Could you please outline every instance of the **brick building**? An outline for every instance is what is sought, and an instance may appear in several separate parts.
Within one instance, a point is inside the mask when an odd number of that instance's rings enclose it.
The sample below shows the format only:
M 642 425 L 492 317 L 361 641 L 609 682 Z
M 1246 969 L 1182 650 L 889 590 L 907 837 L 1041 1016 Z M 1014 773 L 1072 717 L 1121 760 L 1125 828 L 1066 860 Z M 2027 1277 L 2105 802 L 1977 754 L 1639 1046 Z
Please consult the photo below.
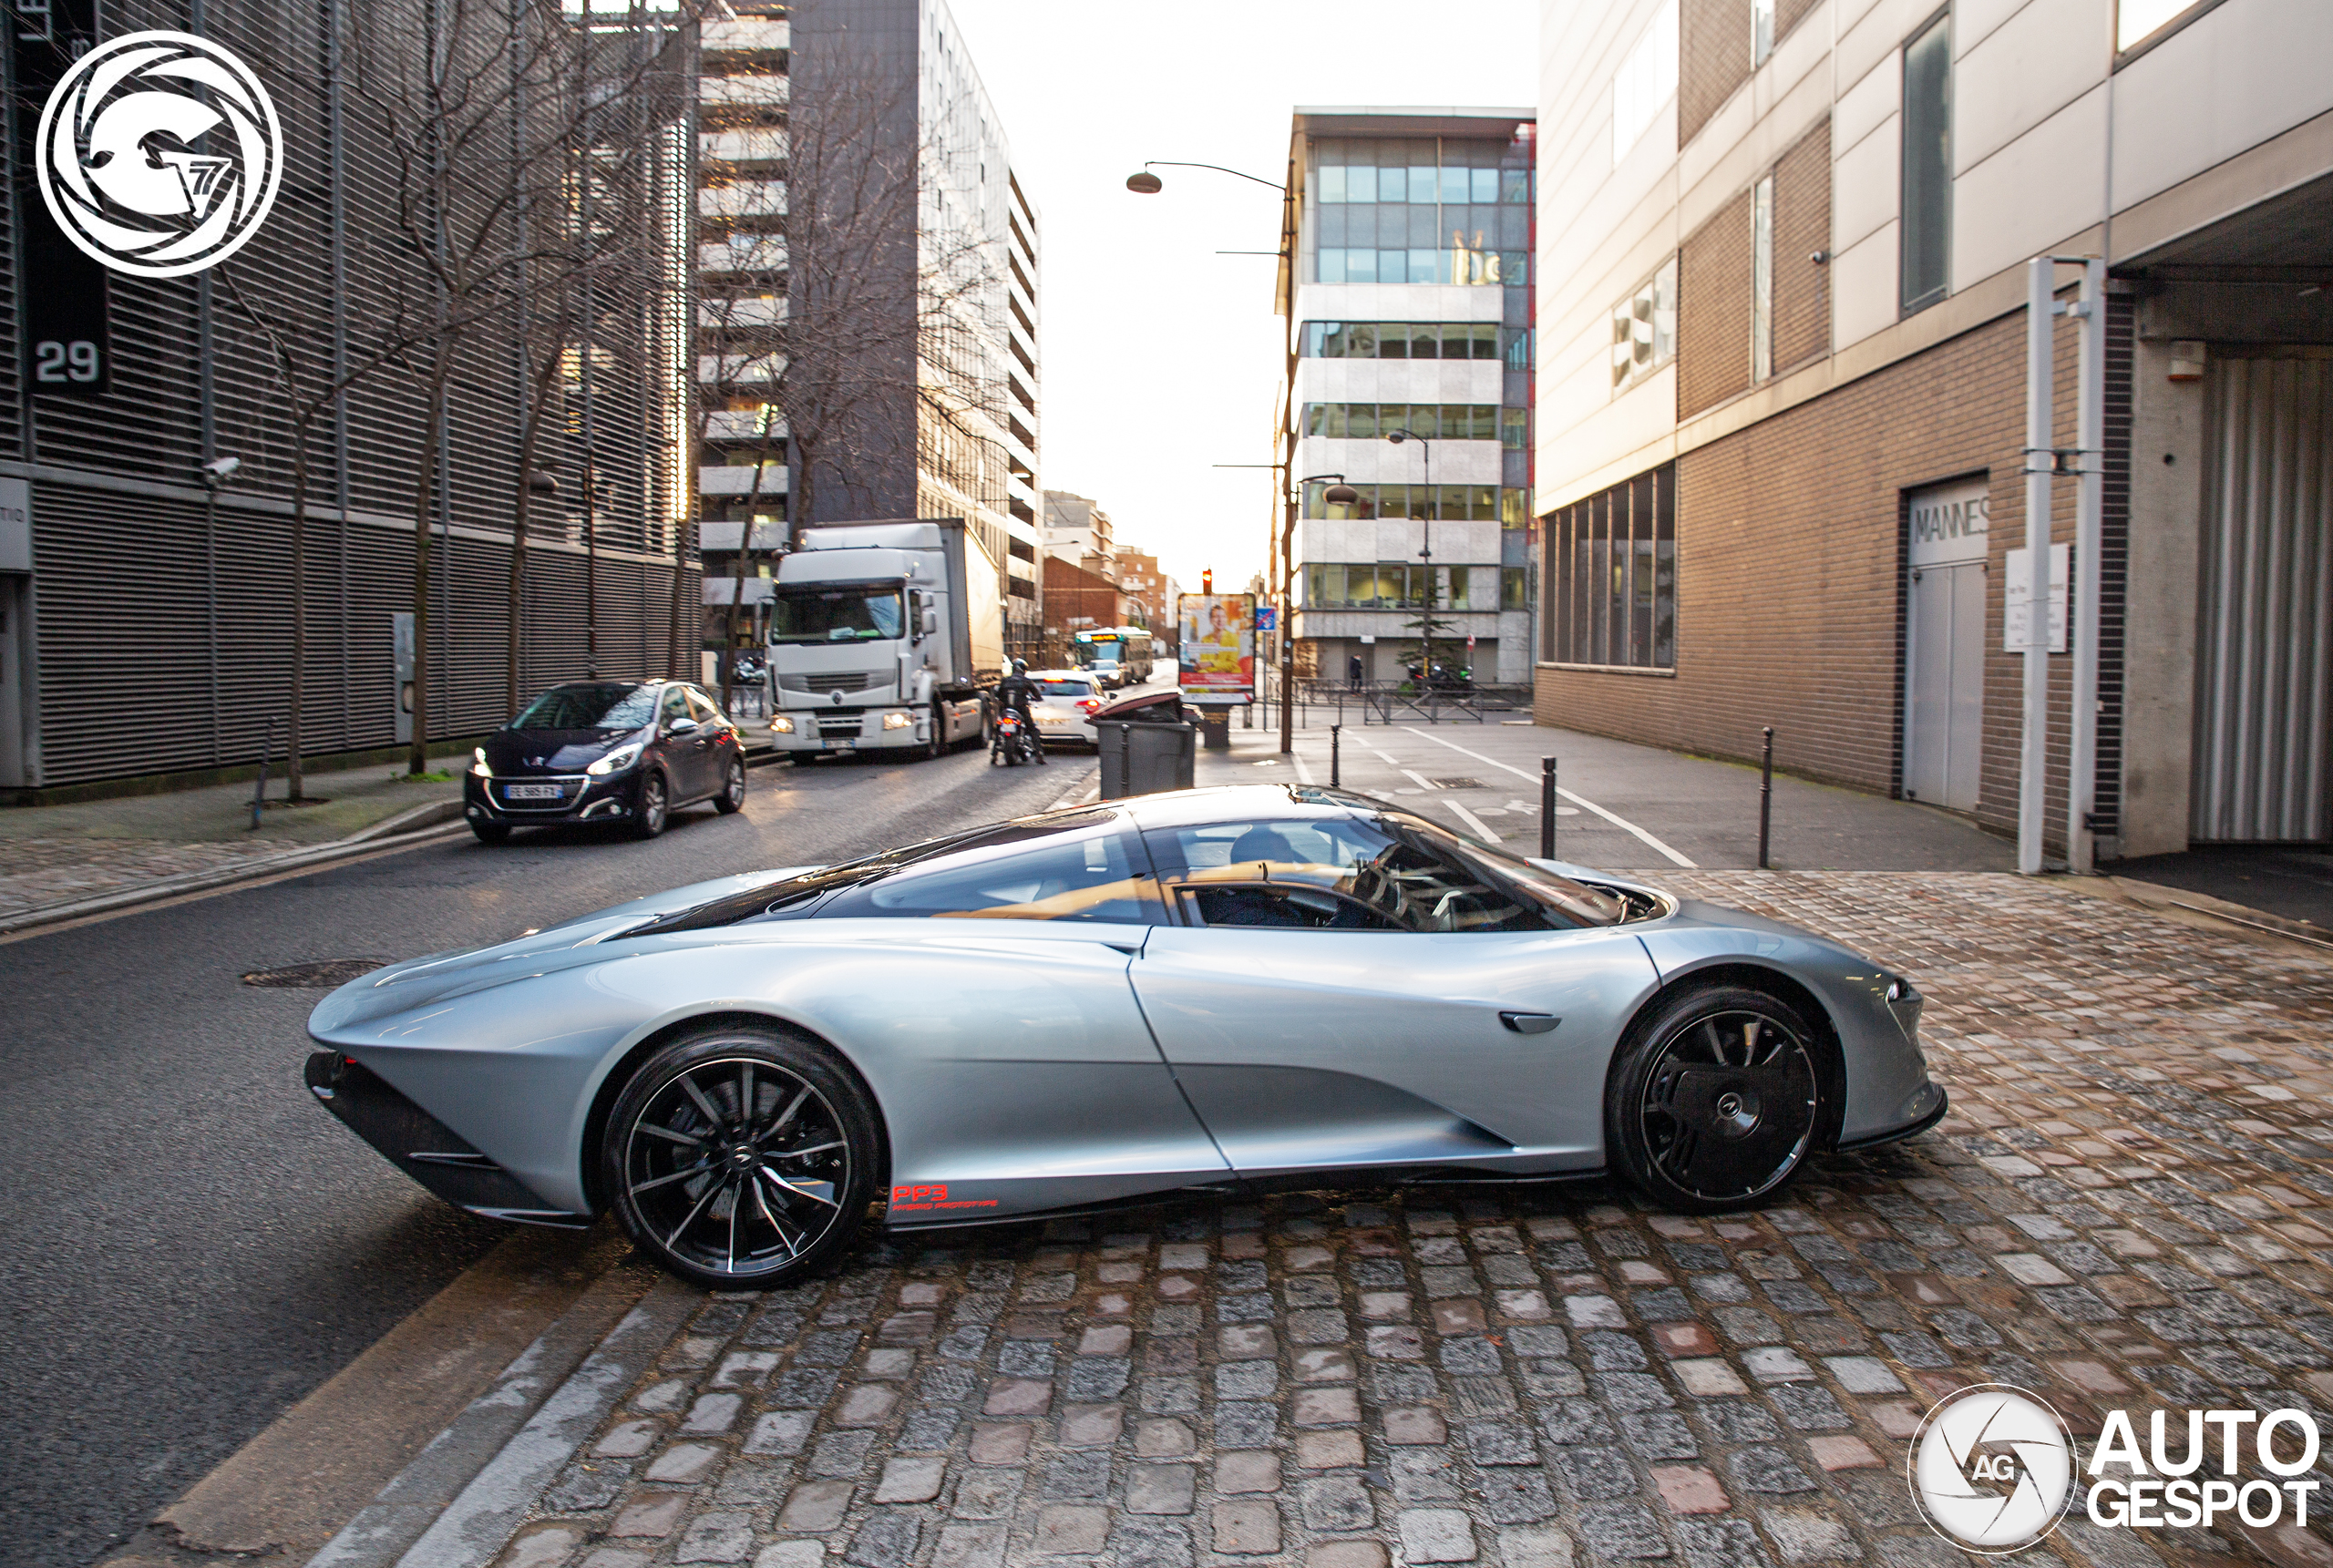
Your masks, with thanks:
M 1051 553 L 1043 557 L 1043 600 L 1044 619 L 1042 661 L 1048 667 L 1064 667 L 1070 662 L 1067 651 L 1070 639 L 1079 631 L 1126 624 L 1127 599 L 1114 579 Z
M 2023 654 L 2004 651 L 2008 552 L 2025 540 L 2026 261 L 2037 253 L 2107 259 L 2102 470 L 2094 850 L 2105 861 L 2225 840 L 2323 841 L 2332 831 L 2325 699 L 2333 689 L 2328 490 L 2308 482 L 2333 456 L 2333 85 L 2295 63 L 2333 46 L 2333 10 L 2259 0 L 2018 0 L 1935 8 L 1927 0 L 1550 0 L 1544 11 L 1536 510 L 1546 543 L 1536 710 L 1541 722 L 1746 759 L 1772 723 L 1784 764 L 1818 778 L 1930 802 L 2007 832 L 2018 820 Z M 2071 657 L 2050 658 L 2048 841 L 2062 854 Z M 2075 324 L 2055 326 L 2055 447 L 2075 446 Z M 2074 539 L 2075 485 L 2055 486 L 2052 538 Z
M 1155 556 L 1129 546 L 1121 546 L 1116 548 L 1117 579 L 1126 600 L 1126 623 L 1156 630 L 1168 628 L 1174 620 L 1178 589 L 1173 579 L 1164 572 Z

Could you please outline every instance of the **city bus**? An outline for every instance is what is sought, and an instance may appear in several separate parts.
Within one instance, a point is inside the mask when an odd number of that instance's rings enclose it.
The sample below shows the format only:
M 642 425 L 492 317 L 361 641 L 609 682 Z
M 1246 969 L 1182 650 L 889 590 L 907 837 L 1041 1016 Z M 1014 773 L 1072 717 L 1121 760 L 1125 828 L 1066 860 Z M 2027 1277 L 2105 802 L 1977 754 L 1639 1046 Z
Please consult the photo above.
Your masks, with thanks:
M 1124 687 L 1148 682 L 1152 672 L 1151 633 L 1140 627 L 1100 628 L 1074 634 L 1070 656 L 1074 666 L 1091 671 L 1098 685 Z

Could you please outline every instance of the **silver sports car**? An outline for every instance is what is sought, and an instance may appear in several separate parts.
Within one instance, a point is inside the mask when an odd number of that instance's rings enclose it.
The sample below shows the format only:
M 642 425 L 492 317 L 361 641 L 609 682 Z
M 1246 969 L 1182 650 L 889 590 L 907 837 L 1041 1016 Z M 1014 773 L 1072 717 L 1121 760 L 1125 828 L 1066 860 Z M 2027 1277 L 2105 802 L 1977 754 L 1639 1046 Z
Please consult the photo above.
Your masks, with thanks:
M 678 888 L 489 948 L 396 964 L 344 986 L 314 1009 L 306 1082 L 333 1112 L 429 1190 L 478 1214 L 574 1225 L 612 1206 L 634 1240 L 680 1276 L 717 1288 L 784 1284 L 843 1247 L 875 1206 L 901 1231 L 1090 1209 L 1182 1190 L 1360 1182 L 1543 1180 L 1615 1173 L 1667 1207 L 1702 1213 L 1756 1203 L 1789 1181 L 1814 1151 L 1873 1144 L 1924 1131 L 1946 1110 L 1916 1040 L 1921 999 L 1907 980 L 1824 938 L 1576 866 L 1508 856 L 1382 802 L 1332 789 L 1259 785 L 1153 795 L 1019 819 L 837 866 L 778 869 Z

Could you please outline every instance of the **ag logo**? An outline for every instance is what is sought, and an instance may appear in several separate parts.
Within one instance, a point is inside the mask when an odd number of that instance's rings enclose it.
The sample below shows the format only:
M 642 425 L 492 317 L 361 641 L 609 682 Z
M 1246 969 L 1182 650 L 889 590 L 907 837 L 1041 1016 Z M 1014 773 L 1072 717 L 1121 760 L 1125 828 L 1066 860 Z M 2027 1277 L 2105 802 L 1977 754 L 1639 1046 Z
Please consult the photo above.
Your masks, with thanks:
M 124 36 L 93 49 L 74 65 L 50 95 L 39 120 L 35 159 L 41 193 L 58 227 L 81 251 L 118 272 L 159 279 L 200 272 L 226 259 L 257 231 L 275 200 L 283 174 L 283 139 L 272 103 L 257 77 L 233 55 L 203 39 L 178 32 L 150 31 Z
M 1931 1527 L 1964 1550 L 1988 1554 L 2014 1552 L 2037 1542 L 2055 1529 L 2071 1502 L 2073 1471 L 2071 1435 L 2054 1409 L 2034 1396 L 2005 1384 L 1983 1384 L 1958 1390 L 1931 1409 L 1913 1440 L 1907 1464 L 1913 1496 Z

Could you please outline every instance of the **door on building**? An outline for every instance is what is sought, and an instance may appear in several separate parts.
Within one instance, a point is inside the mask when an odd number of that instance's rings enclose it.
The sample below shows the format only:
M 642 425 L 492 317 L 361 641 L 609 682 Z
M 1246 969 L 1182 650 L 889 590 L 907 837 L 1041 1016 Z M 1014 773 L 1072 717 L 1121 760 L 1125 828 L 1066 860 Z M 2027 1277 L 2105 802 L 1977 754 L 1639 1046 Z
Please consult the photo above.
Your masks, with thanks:
M 0 786 L 24 787 L 34 782 L 26 775 L 25 707 L 31 698 L 25 678 L 29 666 L 29 644 L 26 633 L 26 607 L 31 578 L 26 575 L 0 572 Z
M 1980 788 L 1986 609 L 1988 594 L 1988 483 L 1981 479 L 1928 487 L 1907 497 L 1910 524 L 1906 605 L 1903 778 L 1905 797 L 1964 812 L 1976 809 Z
M 2208 371 L 2190 837 L 2198 842 L 2320 842 L 2333 836 L 2333 802 L 2328 802 L 2328 732 L 2333 726 L 2333 506 L 2326 480 L 2333 456 L 2333 364 L 2323 348 L 2294 350 L 2292 357 L 2223 358 L 2215 348 Z

